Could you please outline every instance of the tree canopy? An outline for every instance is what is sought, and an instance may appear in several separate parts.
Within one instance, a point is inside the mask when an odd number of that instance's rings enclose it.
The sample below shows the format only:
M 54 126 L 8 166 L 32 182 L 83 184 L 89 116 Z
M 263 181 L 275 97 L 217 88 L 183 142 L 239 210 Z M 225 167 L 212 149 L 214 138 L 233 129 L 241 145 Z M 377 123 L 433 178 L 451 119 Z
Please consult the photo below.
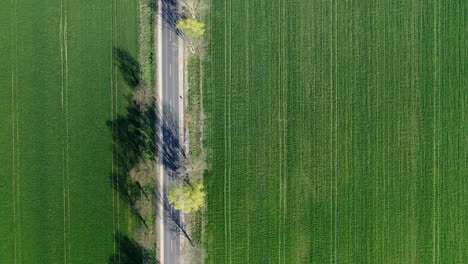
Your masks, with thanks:
M 196 19 L 192 18 L 184 18 L 186 19 L 182 19 L 177 23 L 176 27 L 179 29 L 183 30 L 186 35 L 190 36 L 199 36 L 203 35 L 205 31 L 204 27 L 206 27 L 204 23 Z
M 190 185 L 184 185 L 182 184 L 174 185 L 168 195 L 168 199 L 170 203 L 174 206 L 174 208 L 188 214 L 195 212 L 202 208 L 204 204 L 206 195 L 203 189 L 203 184 L 199 183 L 195 183 Z

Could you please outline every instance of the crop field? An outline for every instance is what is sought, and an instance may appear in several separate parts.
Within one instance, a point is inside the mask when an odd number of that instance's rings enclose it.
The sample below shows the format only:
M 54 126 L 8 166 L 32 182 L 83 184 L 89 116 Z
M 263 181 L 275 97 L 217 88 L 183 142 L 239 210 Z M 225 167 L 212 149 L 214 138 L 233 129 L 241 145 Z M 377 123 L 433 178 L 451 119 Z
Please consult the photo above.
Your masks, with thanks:
M 207 115 L 205 135 L 211 169 L 204 178 L 208 193 L 207 224 L 207 263 L 464 263 L 468 258 L 468 219 L 467 114 L 467 2 L 451 0 L 375 1 L 265 0 L 211 1 L 211 11 L 207 22 L 209 42 L 205 66 L 204 108 Z
M 113 235 L 121 231 L 124 235 L 131 227 L 132 218 L 117 191 L 113 189 L 113 174 L 118 168 L 112 145 L 112 132 L 106 123 L 125 109 L 124 97 L 128 89 L 114 61 L 113 48 L 119 47 L 136 56 L 138 35 L 137 1 L 127 1 L 13 0 L 0 3 L 0 61 L 0 164 L 0 263 L 103 263 L 112 262 L 117 258 L 125 240 Z

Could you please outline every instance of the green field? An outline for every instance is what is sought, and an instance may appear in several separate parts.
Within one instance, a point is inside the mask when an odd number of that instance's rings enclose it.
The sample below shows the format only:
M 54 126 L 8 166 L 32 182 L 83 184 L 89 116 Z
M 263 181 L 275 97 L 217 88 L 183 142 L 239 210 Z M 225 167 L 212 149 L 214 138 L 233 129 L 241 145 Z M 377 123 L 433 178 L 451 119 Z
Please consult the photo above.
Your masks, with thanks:
M 468 257 L 468 170 L 466 165 L 467 143 L 467 2 L 450 0 L 378 1 L 261 0 L 255 1 L 228 0 L 212 1 L 208 25 L 209 43 L 205 67 L 204 107 L 207 115 L 205 135 L 211 169 L 204 180 L 208 191 L 207 228 L 207 263 L 465 263 Z
M 0 263 L 107 263 L 113 253 L 118 253 L 120 240 L 114 239 L 114 233 L 118 231 L 127 232 L 131 227 L 129 213 L 118 194 L 112 187 L 112 173 L 117 168 L 112 146 L 112 132 L 105 122 L 115 118 L 124 108 L 124 97 L 128 89 L 114 62 L 113 47 L 121 47 L 136 56 L 138 35 L 138 10 L 136 1 L 13 0 L 0 3 L 0 41 L 2 45 L 0 52 L 0 160 Z

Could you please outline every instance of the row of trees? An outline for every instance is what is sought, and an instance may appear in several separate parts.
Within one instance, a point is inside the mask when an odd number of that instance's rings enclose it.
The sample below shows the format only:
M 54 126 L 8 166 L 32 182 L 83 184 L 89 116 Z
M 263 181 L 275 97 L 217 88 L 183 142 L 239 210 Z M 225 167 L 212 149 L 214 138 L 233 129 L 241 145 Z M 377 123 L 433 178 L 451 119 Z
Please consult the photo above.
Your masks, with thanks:
M 200 210 L 205 206 L 206 195 L 203 184 L 203 174 L 207 170 L 206 153 L 203 149 L 202 138 L 202 122 L 196 122 L 197 118 L 202 116 L 202 107 L 195 107 L 194 92 L 191 92 L 188 104 L 188 117 L 187 119 L 191 144 L 189 153 L 181 155 L 176 164 L 175 173 L 179 179 L 179 183 L 173 186 L 167 196 L 167 201 L 173 208 L 181 211 L 187 216 L 184 221 L 172 221 L 173 227 L 186 237 L 192 247 L 183 249 L 185 257 L 188 262 L 197 263 L 204 258 L 204 251 L 202 246 L 203 236 L 203 212 Z M 174 25 L 187 47 L 190 51 L 189 56 L 193 59 L 200 59 L 203 57 L 205 45 L 204 36 L 206 30 L 203 18 L 208 10 L 207 0 L 180 0 L 177 19 Z M 199 82 L 194 83 L 190 81 L 196 75 L 188 64 L 189 73 L 189 89 L 199 90 L 202 88 L 194 84 Z M 174 210 L 168 210 L 171 219 L 178 219 L 176 214 L 170 213 Z M 188 226 L 188 230 L 184 229 L 184 224 Z
M 156 215 L 154 209 L 159 202 L 163 204 L 163 220 L 174 230 L 184 235 L 193 246 L 189 232 L 176 209 L 188 214 L 192 214 L 200 210 L 205 203 L 205 193 L 203 189 L 202 176 L 206 168 L 205 154 L 195 158 L 185 155 L 174 128 L 175 121 L 164 117 L 156 108 L 156 99 L 151 79 L 144 73 L 152 71 L 144 71 L 141 65 L 146 61 L 139 61 L 124 49 L 114 48 L 114 61 L 121 73 L 123 79 L 132 90 L 128 96 L 126 111 L 106 123 L 112 132 L 113 142 L 113 150 L 116 157 L 116 169 L 110 173 L 112 185 L 127 203 L 131 211 L 142 223 L 143 227 L 131 238 L 116 233 L 116 240 L 121 252 L 135 263 L 153 263 L 155 243 L 155 220 Z M 202 15 L 207 9 L 204 0 L 180 0 L 180 9 L 173 9 L 168 12 L 179 12 L 173 26 L 177 27 L 193 55 L 201 50 L 206 25 L 201 21 Z M 163 163 L 174 171 L 179 180 L 179 184 L 175 185 L 167 196 L 157 192 L 155 179 L 157 162 Z M 162 146 L 157 144 L 160 134 L 165 137 L 165 141 L 173 142 Z M 110 256 L 109 262 L 113 263 L 122 256 Z M 142 57 L 151 56 L 145 52 Z
M 178 161 L 177 168 L 177 174 L 183 182 L 174 186 L 168 195 L 168 200 L 176 209 L 188 214 L 193 213 L 201 209 L 205 202 L 205 193 L 203 189 L 202 178 L 204 172 L 207 168 L 206 161 L 206 155 L 203 154 L 197 157 L 184 156 Z M 179 10 L 181 19 L 177 20 L 176 28 L 182 31 L 182 36 L 193 54 L 199 52 L 203 42 L 203 35 L 205 32 L 205 24 L 200 20 L 209 8 L 204 0 L 184 0 L 179 2 L 180 6 Z

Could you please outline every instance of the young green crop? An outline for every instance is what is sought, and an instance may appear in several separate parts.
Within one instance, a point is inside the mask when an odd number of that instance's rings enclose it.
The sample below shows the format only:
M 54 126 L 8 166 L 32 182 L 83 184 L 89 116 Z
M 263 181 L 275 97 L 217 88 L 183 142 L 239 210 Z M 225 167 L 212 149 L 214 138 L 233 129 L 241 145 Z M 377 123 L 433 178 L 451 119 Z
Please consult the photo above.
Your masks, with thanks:
M 208 54 L 205 64 L 204 109 L 206 114 L 205 145 L 210 152 L 208 162 L 211 166 L 204 179 L 207 192 L 207 263 L 457 263 L 467 259 L 466 244 L 467 190 L 463 183 L 467 173 L 464 157 L 467 149 L 464 130 L 465 97 L 461 97 L 468 75 L 461 59 L 466 57 L 466 49 L 461 48 L 466 41 L 466 24 L 461 11 L 467 7 L 456 1 L 402 1 L 397 4 L 386 1 L 212 1 L 210 16 L 207 22 Z
M 119 73 L 112 54 L 114 47 L 123 48 L 135 56 L 137 49 L 137 1 L 95 1 L 84 4 L 80 1 L 22 0 L 0 7 L 0 39 L 4 47 L 0 52 L 1 61 L 0 86 L 0 160 L 2 164 L 0 182 L 0 235 L 2 239 L 0 249 L 0 263 L 107 263 L 110 257 L 119 246 L 114 235 L 119 230 L 131 230 L 128 219 L 132 217 L 120 194 L 114 188 L 113 174 L 123 170 L 118 165 L 118 154 L 124 152 L 126 148 L 113 149 L 112 129 L 105 124 L 125 111 L 128 87 Z

